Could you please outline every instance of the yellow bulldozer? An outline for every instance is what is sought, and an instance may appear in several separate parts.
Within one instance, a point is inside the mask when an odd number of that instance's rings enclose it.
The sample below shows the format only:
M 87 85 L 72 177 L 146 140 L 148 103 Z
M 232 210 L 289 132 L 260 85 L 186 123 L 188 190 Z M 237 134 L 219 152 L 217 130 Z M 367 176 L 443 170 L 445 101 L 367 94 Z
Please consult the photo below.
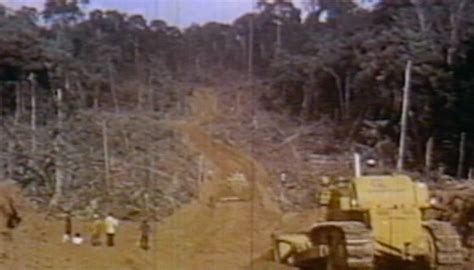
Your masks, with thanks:
M 364 176 L 359 175 L 351 179 L 339 179 L 337 185 L 326 189 L 322 196 L 326 208 L 325 221 L 316 223 L 308 230 L 303 232 L 275 234 L 272 236 L 274 261 L 302 269 L 326 269 L 337 270 L 360 269 L 417 269 L 458 270 L 463 268 L 464 260 L 464 252 L 459 234 L 450 223 L 434 220 L 425 220 L 425 213 L 430 207 L 430 200 L 427 185 L 414 181 L 406 175 L 378 175 Z

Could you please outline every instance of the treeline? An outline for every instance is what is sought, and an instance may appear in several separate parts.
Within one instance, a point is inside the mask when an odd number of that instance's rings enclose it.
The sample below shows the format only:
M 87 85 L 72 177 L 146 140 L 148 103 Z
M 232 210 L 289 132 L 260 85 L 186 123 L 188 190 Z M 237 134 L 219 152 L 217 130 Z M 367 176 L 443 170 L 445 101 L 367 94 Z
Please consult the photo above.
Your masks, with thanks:
M 47 0 L 41 12 L 31 8 L 10 11 L 3 7 L 0 18 L 0 43 L 1 111 L 3 116 L 19 117 L 32 109 L 31 87 L 39 93 L 35 102 L 38 126 L 57 119 L 57 89 L 62 89 L 67 110 L 101 109 L 118 113 L 131 109 L 161 111 L 173 106 L 183 93 L 175 90 L 173 84 L 180 80 L 203 80 L 211 70 L 229 70 L 243 72 L 272 88 L 271 93 L 261 97 L 267 108 L 285 113 L 306 124 L 321 118 L 328 118 L 341 123 L 341 136 L 351 136 L 353 140 L 372 147 L 382 140 L 397 143 L 405 65 L 408 60 L 414 61 L 411 88 L 409 123 L 409 161 L 414 169 L 422 166 L 428 144 L 433 146 L 434 164 L 443 164 L 453 172 L 457 169 L 459 143 L 462 133 L 466 133 L 466 149 L 471 150 L 473 146 L 474 111 L 471 107 L 473 78 L 474 20 L 470 15 L 474 10 L 474 2 L 467 0 L 382 0 L 370 10 L 362 9 L 351 0 L 306 0 L 304 10 L 297 9 L 289 0 L 258 1 L 258 11 L 242 15 L 231 24 L 212 22 L 180 29 L 160 20 L 147 21 L 142 15 L 130 15 L 115 11 L 95 11 L 85 15 L 80 7 L 84 2 Z M 358 136 L 361 127 L 368 122 L 377 128 L 370 140 Z M 464 163 L 463 176 L 474 160 L 467 150 Z
M 277 49 L 268 69 L 269 79 L 275 92 L 271 100 L 278 98 L 280 102 L 275 104 L 275 109 L 283 108 L 303 121 L 311 121 L 325 116 L 341 123 L 341 138 L 349 137 L 367 146 L 376 147 L 381 142 L 388 142 L 392 145 L 397 145 L 400 132 L 400 119 L 404 80 L 404 70 L 408 59 L 414 62 L 411 83 L 410 107 L 408 123 L 408 165 L 413 169 L 444 167 L 451 174 L 465 177 L 473 161 L 470 153 L 473 148 L 472 132 L 474 116 L 469 105 L 472 101 L 472 64 L 474 19 L 469 14 L 474 10 L 474 2 L 464 0 L 442 1 L 403 0 L 393 1 L 380 1 L 371 11 L 362 9 L 348 1 L 308 1 L 320 3 L 304 22 L 282 25 L 290 33 L 299 33 L 298 47 L 294 47 L 292 37 L 283 35 L 280 54 Z M 465 157 L 459 157 L 462 133 L 466 134 Z M 371 132 L 367 133 L 362 129 L 368 125 Z M 393 157 L 397 155 L 397 151 L 392 151 Z M 353 132 L 354 128 L 360 132 Z

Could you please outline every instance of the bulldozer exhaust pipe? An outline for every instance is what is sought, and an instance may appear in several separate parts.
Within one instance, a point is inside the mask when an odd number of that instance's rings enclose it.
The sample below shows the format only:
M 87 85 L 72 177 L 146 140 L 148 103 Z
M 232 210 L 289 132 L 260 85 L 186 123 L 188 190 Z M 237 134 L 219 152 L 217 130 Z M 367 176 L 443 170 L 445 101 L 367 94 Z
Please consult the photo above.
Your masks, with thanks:
M 360 155 L 358 153 L 354 153 L 354 167 L 355 177 L 359 177 L 363 174 L 361 172 Z

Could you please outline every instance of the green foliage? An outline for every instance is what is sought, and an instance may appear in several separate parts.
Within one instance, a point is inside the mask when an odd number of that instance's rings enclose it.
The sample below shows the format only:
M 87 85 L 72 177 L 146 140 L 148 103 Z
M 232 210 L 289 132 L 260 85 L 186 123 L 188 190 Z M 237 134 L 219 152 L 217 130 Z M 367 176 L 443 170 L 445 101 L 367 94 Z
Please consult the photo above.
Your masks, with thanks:
M 474 4 L 469 1 L 456 0 L 452 1 L 434 1 L 430 4 L 418 6 L 412 5 L 417 1 L 382 1 L 378 8 L 370 13 L 357 9 L 343 1 L 331 1 L 319 3 L 318 10 L 326 9 L 339 11 L 326 23 L 317 22 L 317 15 L 309 17 L 305 25 L 308 36 L 299 48 L 289 51 L 283 57 L 275 59 L 270 67 L 274 87 L 287 102 L 288 106 L 299 112 L 305 109 L 305 96 L 311 101 L 310 116 L 314 118 L 326 114 L 337 120 L 357 120 L 362 116 L 369 120 L 388 120 L 390 124 L 386 128 L 387 135 L 392 136 L 392 141 L 397 141 L 402 89 L 404 82 L 404 66 L 409 59 L 415 62 L 413 70 L 410 121 L 410 144 L 413 157 L 422 159 L 424 155 L 424 145 L 429 137 L 448 138 L 455 141 L 460 132 L 471 130 L 472 111 L 470 107 L 472 96 L 469 89 L 471 82 L 465 78 L 471 76 L 454 68 L 466 56 L 473 53 L 465 51 L 470 47 L 462 45 L 464 40 L 473 37 L 472 33 L 474 20 L 468 14 L 474 10 Z M 445 153 L 445 158 L 452 161 L 458 149 L 452 148 Z M 464 77 L 463 83 L 453 83 L 459 80 L 456 76 Z M 289 92 L 294 96 L 288 99 Z

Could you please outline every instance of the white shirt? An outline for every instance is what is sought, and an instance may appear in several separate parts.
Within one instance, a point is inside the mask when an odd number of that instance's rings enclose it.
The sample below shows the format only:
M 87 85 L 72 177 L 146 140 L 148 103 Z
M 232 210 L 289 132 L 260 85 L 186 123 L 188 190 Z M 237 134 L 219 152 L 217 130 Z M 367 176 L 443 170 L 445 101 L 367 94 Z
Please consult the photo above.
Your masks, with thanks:
M 78 237 L 74 236 L 72 239 L 72 243 L 76 245 L 79 245 L 83 243 L 83 239 L 82 237 Z
M 107 234 L 115 234 L 117 228 L 119 223 L 119 221 L 115 218 L 111 216 L 107 216 L 105 220 L 105 229 Z

